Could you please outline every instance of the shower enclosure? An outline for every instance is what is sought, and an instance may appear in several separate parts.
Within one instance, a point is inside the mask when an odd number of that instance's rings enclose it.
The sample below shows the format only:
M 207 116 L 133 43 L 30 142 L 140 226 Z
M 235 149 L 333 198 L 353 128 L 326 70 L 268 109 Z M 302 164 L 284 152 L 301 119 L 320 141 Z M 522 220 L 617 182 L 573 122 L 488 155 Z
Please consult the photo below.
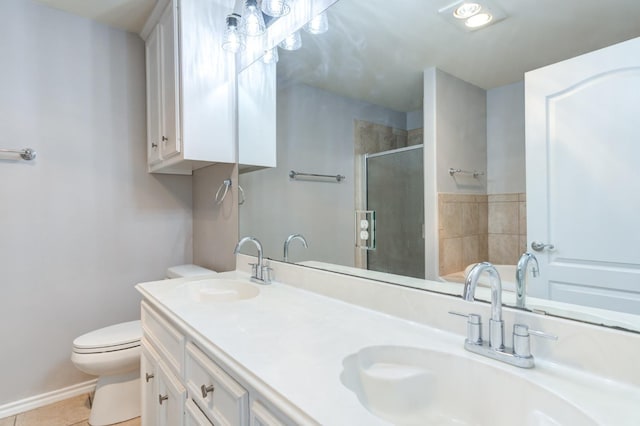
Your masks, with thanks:
M 423 145 L 416 145 L 410 147 L 365 155 L 366 197 L 366 209 L 375 211 L 376 219 L 376 249 L 367 251 L 367 269 L 419 278 L 425 278 L 424 208 Z

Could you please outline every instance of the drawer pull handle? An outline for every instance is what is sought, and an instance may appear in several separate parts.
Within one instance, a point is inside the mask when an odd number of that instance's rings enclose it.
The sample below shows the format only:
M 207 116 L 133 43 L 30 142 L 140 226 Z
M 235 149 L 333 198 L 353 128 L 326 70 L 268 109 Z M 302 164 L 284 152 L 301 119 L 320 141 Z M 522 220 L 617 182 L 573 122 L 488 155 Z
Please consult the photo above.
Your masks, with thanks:
M 214 387 L 215 386 L 211 385 L 207 387 L 204 385 L 202 385 L 201 388 L 202 397 L 205 398 L 207 398 L 209 392 L 213 392 L 214 391 Z
M 145 373 L 145 379 L 147 383 L 153 378 L 154 378 L 154 374 Z
M 163 395 L 159 395 L 159 404 L 162 405 L 163 401 L 165 401 L 169 399 L 168 395 L 162 396 Z

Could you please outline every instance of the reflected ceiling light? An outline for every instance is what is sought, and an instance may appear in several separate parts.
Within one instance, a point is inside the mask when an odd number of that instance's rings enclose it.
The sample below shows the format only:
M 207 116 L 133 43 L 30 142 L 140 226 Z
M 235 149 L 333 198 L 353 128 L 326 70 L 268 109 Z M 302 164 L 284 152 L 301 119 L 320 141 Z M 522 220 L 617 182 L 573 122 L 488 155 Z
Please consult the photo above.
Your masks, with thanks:
M 323 12 L 313 18 L 302 27 L 308 33 L 316 35 L 321 34 L 327 32 L 329 27 L 327 13 Z
M 481 4 L 475 3 L 466 3 L 466 2 L 456 8 L 453 12 L 453 17 L 460 19 L 466 19 L 478 13 L 482 8 Z
M 265 52 L 262 58 L 263 63 L 268 64 L 270 64 L 277 63 L 279 59 L 278 52 L 278 48 L 277 46 L 273 48 L 266 51 Z
M 227 16 L 226 21 L 226 28 L 224 33 L 223 38 L 222 48 L 227 51 L 234 53 L 244 49 L 245 45 L 244 42 L 244 38 L 243 34 L 239 31 L 238 27 L 239 25 L 240 15 L 234 13 Z
M 257 0 L 246 0 L 241 22 L 241 30 L 246 36 L 253 37 L 261 36 L 266 31 L 266 27 L 263 15 L 257 4 Z
M 457 0 L 445 7 L 438 10 L 438 14 L 445 20 L 452 24 L 460 30 L 467 32 L 481 30 L 502 21 L 508 17 L 506 13 L 495 0 Z
M 282 49 L 293 51 L 300 49 L 302 45 L 301 37 L 299 31 L 295 31 L 295 32 L 286 37 L 279 45 Z
M 263 0 L 261 6 L 261 10 L 267 15 L 274 17 L 278 17 L 283 16 L 289 13 L 290 9 L 289 2 L 286 0 Z
M 465 21 L 465 25 L 470 28 L 478 28 L 488 24 L 492 21 L 493 17 L 490 13 L 479 13 L 469 18 Z

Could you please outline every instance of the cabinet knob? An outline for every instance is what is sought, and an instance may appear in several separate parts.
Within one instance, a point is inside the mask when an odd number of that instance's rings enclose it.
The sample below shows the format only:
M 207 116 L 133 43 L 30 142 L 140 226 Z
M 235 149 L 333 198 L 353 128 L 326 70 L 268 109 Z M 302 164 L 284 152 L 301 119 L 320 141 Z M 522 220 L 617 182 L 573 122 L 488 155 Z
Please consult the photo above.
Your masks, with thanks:
M 154 374 L 145 373 L 145 381 L 148 383 L 153 377 L 154 379 Z
M 165 401 L 169 399 L 168 395 L 161 396 L 163 395 L 159 394 L 159 404 L 162 405 L 164 400 Z
M 168 141 L 169 140 L 166 136 L 162 136 L 162 141 Z
M 203 398 L 207 398 L 208 393 L 214 391 L 214 386 L 212 385 L 208 386 L 208 387 L 203 384 L 201 387 L 201 391 L 202 395 Z
M 152 148 L 157 148 L 158 146 L 158 144 L 157 143 L 153 143 L 151 144 Z

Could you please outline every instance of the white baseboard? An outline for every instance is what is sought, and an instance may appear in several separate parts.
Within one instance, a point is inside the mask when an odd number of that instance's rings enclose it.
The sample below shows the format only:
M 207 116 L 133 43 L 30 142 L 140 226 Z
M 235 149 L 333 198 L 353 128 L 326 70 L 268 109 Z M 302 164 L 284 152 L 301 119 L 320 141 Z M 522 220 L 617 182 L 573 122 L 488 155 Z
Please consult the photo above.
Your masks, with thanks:
M 12 402 L 0 406 L 0 419 L 11 416 L 60 401 L 86 393 L 92 392 L 95 389 L 97 378 L 89 381 L 81 383 L 64 388 Z

